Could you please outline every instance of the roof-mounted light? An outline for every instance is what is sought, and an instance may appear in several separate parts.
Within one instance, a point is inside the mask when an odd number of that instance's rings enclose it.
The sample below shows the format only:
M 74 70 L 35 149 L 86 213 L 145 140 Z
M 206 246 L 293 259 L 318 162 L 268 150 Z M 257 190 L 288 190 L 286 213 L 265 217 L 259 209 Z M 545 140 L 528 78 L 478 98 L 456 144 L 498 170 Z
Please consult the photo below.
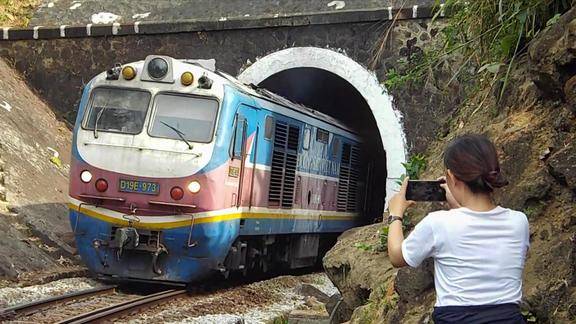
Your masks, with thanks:
M 167 61 L 162 58 L 157 57 L 157 58 L 152 59 L 148 64 L 148 73 L 151 78 L 156 79 L 161 79 L 165 77 L 167 75 L 169 67 Z
M 181 76 L 181 84 L 185 86 L 187 86 L 191 85 L 194 81 L 194 77 L 192 73 L 190 72 L 184 72 Z
M 131 66 L 125 66 L 122 70 L 122 75 L 125 80 L 131 80 L 135 78 L 137 73 L 136 70 L 136 69 Z

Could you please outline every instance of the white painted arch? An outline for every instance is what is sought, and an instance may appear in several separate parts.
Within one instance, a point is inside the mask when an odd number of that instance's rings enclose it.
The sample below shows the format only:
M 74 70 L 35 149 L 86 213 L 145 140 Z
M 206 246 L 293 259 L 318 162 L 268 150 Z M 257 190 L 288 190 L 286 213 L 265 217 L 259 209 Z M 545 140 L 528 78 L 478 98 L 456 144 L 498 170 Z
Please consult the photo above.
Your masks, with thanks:
M 392 100 L 378 80 L 375 74 L 371 72 L 346 55 L 330 49 L 311 47 L 292 47 L 272 53 L 258 60 L 239 74 L 238 79 L 247 84 L 251 83 L 257 85 L 272 75 L 289 69 L 305 67 L 321 69 L 335 74 L 347 81 L 363 96 L 373 113 L 379 130 L 386 155 L 387 175 L 386 185 L 387 201 L 398 188 L 396 181 L 405 172 L 402 164 L 406 158 L 406 142 L 401 120 L 401 113 L 393 108 Z

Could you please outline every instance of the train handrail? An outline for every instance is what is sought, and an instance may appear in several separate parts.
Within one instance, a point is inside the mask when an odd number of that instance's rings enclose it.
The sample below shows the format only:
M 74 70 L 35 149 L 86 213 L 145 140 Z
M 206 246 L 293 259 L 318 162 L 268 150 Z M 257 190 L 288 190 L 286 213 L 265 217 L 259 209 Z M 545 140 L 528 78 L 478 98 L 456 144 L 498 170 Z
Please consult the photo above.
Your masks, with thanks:
M 167 206 L 171 207 L 190 208 L 194 209 L 197 208 L 197 205 L 191 204 L 185 204 L 166 202 L 150 200 L 148 203 L 154 205 Z
M 127 199 L 119 197 L 109 197 L 92 195 L 84 194 L 79 194 L 78 196 L 82 198 L 100 200 L 105 200 L 112 201 L 123 202 Z

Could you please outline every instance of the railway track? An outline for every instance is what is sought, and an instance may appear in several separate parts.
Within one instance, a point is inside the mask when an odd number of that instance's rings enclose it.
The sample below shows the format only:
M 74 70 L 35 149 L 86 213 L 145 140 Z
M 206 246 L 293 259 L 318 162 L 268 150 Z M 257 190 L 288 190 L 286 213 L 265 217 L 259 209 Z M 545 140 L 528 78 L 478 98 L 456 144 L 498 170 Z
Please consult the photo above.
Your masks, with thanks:
M 153 306 L 172 299 L 186 295 L 186 290 L 169 290 L 158 293 L 138 298 L 106 307 L 100 308 L 93 311 L 84 313 L 68 319 L 58 322 L 60 324 L 71 324 L 92 323 L 99 322 L 116 318 L 135 312 L 141 309 Z
M 12 322 L 57 323 L 92 323 L 105 321 L 134 313 L 146 308 L 186 295 L 186 290 L 168 290 L 153 294 L 144 296 L 125 294 L 117 292 L 117 286 L 106 286 L 99 288 L 85 290 L 40 300 L 0 310 L 0 322 Z
M 76 300 L 81 299 L 114 293 L 117 286 L 105 286 L 103 287 L 89 289 L 77 292 L 74 292 L 62 295 L 39 300 L 28 303 L 21 304 L 0 310 L 0 320 L 5 320 L 23 316 L 28 316 L 54 305 L 63 304 Z

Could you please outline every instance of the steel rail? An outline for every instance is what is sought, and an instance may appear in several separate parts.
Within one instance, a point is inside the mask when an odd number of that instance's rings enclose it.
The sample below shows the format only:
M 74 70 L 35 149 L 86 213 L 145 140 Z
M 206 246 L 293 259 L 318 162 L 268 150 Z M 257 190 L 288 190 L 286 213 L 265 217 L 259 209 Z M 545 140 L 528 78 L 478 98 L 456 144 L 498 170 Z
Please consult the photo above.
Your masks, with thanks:
M 25 303 L 6 308 L 0 310 L 0 320 L 11 318 L 17 315 L 29 315 L 49 306 L 77 299 L 101 295 L 114 292 L 117 286 L 107 286 L 69 293 L 60 296 L 56 296 L 35 301 L 29 303 Z
M 138 298 L 117 304 L 105 307 L 69 318 L 65 320 L 58 322 L 58 324 L 67 324 L 94 323 L 119 317 L 122 315 L 126 314 L 144 307 L 149 307 L 186 294 L 186 290 L 168 290 L 162 292 Z

